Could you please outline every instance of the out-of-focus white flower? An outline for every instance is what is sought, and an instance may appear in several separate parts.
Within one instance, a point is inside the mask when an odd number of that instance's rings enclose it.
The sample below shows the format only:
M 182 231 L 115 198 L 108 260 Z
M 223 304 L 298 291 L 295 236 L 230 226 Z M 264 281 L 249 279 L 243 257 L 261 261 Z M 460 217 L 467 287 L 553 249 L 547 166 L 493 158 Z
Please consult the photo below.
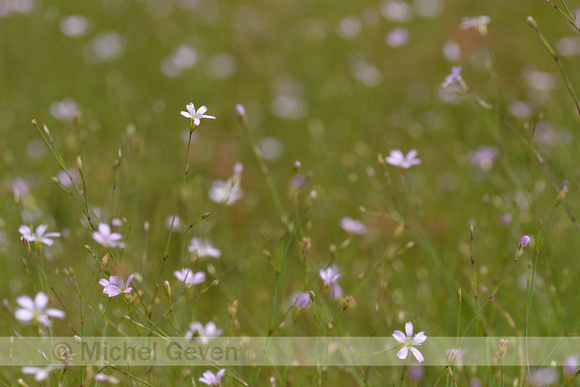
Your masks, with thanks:
M 209 386 L 220 386 L 220 381 L 223 377 L 225 375 L 226 369 L 222 369 L 219 371 L 214 375 L 212 372 L 208 370 L 204 372 L 202 377 L 199 378 L 199 381 Z
M 74 169 L 69 169 L 68 172 L 63 170 L 59 171 L 57 175 L 57 178 L 62 185 L 67 188 L 72 187 L 74 183 L 75 184 L 79 183 L 81 179 L 78 170 Z
M 341 37 L 345 39 L 349 39 L 353 38 L 358 35 L 361 29 L 361 22 L 359 18 L 353 15 L 350 15 L 340 21 L 336 29 L 337 34 Z
M 28 296 L 24 295 L 16 298 L 16 302 L 22 307 L 15 311 L 15 318 L 22 322 L 29 322 L 33 320 L 46 326 L 50 327 L 52 324 L 48 317 L 52 317 L 62 319 L 65 317 L 65 313 L 60 310 L 52 308 L 46 308 L 50 299 L 44 292 L 40 292 L 35 296 L 34 300 Z
M 49 226 L 44 224 L 38 226 L 34 233 L 31 228 L 27 226 L 23 225 L 19 227 L 19 231 L 22 235 L 21 240 L 27 239 L 30 242 L 34 242 L 46 244 L 48 246 L 52 246 L 55 242 L 49 238 L 61 237 L 60 233 L 44 233 Z
M 486 16 L 479 16 L 475 17 L 466 17 L 462 18 L 461 29 L 468 29 L 473 27 L 477 28 L 480 35 L 485 36 L 487 33 L 487 26 L 491 21 L 490 17 Z
M 283 149 L 283 145 L 281 141 L 274 137 L 266 137 L 258 140 L 258 146 L 260 153 L 264 159 L 269 161 L 278 159 L 282 155 Z
M 124 41 L 122 36 L 115 32 L 111 31 L 106 31 L 98 35 L 89 43 L 85 49 L 85 58 L 91 63 L 99 63 L 112 61 L 118 58 L 121 54 L 124 48 Z
M 206 257 L 221 258 L 221 251 L 213 246 L 208 240 L 203 240 L 195 237 L 191 239 L 189 250 L 191 252 L 197 251 L 198 257 Z
M 442 88 L 446 88 L 453 84 L 457 83 L 461 85 L 462 85 L 463 81 L 462 77 L 461 76 L 462 67 L 460 66 L 454 66 L 451 71 L 451 74 L 447 76 L 445 80 L 442 84 L 441 86 Z
M 190 323 L 190 329 L 185 335 L 185 339 L 189 340 L 196 337 L 198 341 L 203 344 L 208 344 L 213 338 L 218 337 L 223 333 L 223 329 L 218 329 L 214 321 L 209 321 L 205 326 L 199 322 L 194 322 Z
M 390 152 L 389 156 L 386 157 L 385 160 L 387 163 L 392 165 L 397 166 L 403 169 L 408 169 L 412 166 L 421 164 L 421 160 L 416 157 L 418 153 L 415 149 L 410 150 L 405 156 L 399 149 L 395 149 Z
M 181 226 L 181 221 L 179 217 L 180 216 L 173 216 L 171 215 L 166 218 L 165 225 L 168 230 L 172 229 L 174 232 L 179 230 Z
M 187 285 L 195 285 L 204 282 L 206 278 L 205 273 L 201 272 L 193 273 L 191 269 L 183 268 L 182 270 L 174 272 L 175 277 L 180 281 L 185 283 Z
M 215 117 L 203 114 L 207 111 L 207 107 L 203 106 L 202 106 L 196 111 L 193 103 L 191 103 L 186 106 L 187 111 L 181 111 L 181 115 L 192 120 L 195 126 L 199 126 L 200 124 L 200 119 L 204 118 L 205 119 L 216 119 Z
M 572 375 L 573 374 L 578 370 L 579 362 L 579 357 L 577 354 L 573 354 L 566 358 L 564 362 L 564 373 L 568 375 Z
M 103 286 L 104 286 L 103 293 L 108 295 L 110 298 L 115 296 L 121 294 L 121 293 L 128 294 L 132 291 L 132 287 L 129 286 L 134 276 L 132 273 L 127 280 L 125 284 L 121 275 L 115 276 L 110 276 L 109 280 L 102 279 L 98 282 Z
M 109 225 L 104 223 L 98 224 L 98 231 L 92 232 L 92 238 L 104 247 L 109 248 L 114 248 L 118 247 L 122 248 L 126 247 L 124 243 L 119 241 L 124 237 L 120 234 L 111 232 L 111 229 Z
M 408 21 L 412 19 L 412 14 L 410 6 L 406 2 L 402 1 L 394 1 L 386 1 L 382 3 L 381 8 L 381 13 L 384 18 L 391 21 L 402 22 Z
M 342 229 L 349 233 L 357 234 L 362 235 L 366 233 L 367 229 L 365 225 L 361 222 L 357 220 L 353 220 L 352 218 L 348 217 L 344 217 L 343 219 L 342 217 L 340 224 Z
M 387 34 L 385 41 L 387 45 L 394 48 L 404 46 L 409 40 L 409 33 L 407 29 L 402 27 L 396 27 Z
M 411 322 L 407 322 L 405 326 L 406 334 L 399 330 L 395 330 L 393 334 L 394 338 L 404 346 L 398 351 L 397 356 L 401 359 L 406 359 L 407 356 L 410 350 L 411 351 L 419 363 L 423 363 L 424 358 L 420 351 L 413 347 L 418 346 L 422 343 L 427 339 L 423 331 L 419 332 L 413 338 L 413 325 Z
M 101 383 L 106 384 L 110 384 L 115 385 L 120 384 L 120 380 L 110 375 L 108 375 L 104 373 L 98 373 L 94 375 L 94 380 Z
M 63 367 L 57 366 L 37 367 L 27 366 L 26 367 L 22 367 L 21 371 L 23 374 L 27 374 L 34 375 L 34 380 L 38 382 L 46 380 L 51 372 L 58 369 L 60 369 Z
M 497 148 L 491 147 L 481 146 L 476 150 L 470 153 L 470 159 L 472 164 L 480 169 L 485 172 L 491 170 L 494 161 L 498 154 Z
M 219 79 L 225 79 L 229 77 L 234 74 L 237 69 L 237 62 L 234 56 L 227 53 L 222 53 L 217 55 L 213 56 L 208 60 L 207 73 L 210 78 Z
M 219 204 L 223 204 L 227 206 L 231 205 L 243 197 L 243 191 L 240 187 L 240 181 L 233 183 L 231 178 L 226 181 L 217 180 L 212 183 L 212 186 L 209 191 L 209 196 L 212 201 Z
M 450 40 L 446 42 L 445 43 L 443 47 L 443 53 L 446 59 L 451 62 L 455 62 L 459 60 L 461 56 L 461 49 L 459 45 L 456 41 Z
M 61 20 L 60 27 L 63 34 L 69 37 L 79 37 L 85 35 L 87 31 L 88 27 L 88 22 L 86 18 L 80 15 L 72 15 Z
M 50 106 L 50 112 L 52 116 L 58 120 L 65 121 L 72 121 L 74 117 L 76 112 L 78 112 L 78 106 L 75 101 L 69 98 L 67 98 L 61 101 L 53 102 Z
M 545 367 L 532 371 L 530 381 L 531 386 L 538 387 L 550 386 L 558 381 L 558 373 L 554 368 L 550 367 Z

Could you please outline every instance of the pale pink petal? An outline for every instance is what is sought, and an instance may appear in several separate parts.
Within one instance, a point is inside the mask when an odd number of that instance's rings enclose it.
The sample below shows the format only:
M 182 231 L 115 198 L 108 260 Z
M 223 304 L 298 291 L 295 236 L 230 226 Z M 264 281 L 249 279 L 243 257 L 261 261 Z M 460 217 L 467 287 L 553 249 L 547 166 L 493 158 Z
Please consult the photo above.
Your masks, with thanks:
M 187 118 L 191 118 L 191 114 L 187 113 L 189 112 L 181 111 L 180 114 L 185 117 Z
M 216 377 L 218 381 L 225 375 L 226 369 L 221 369 L 221 370 L 217 372 Z
M 48 227 L 48 225 L 42 224 L 44 225 L 39 225 L 36 230 L 37 237 L 38 236 L 43 236 L 44 233 Z
M 404 344 L 407 338 L 403 332 L 399 330 L 395 330 L 392 336 L 399 342 Z
M 33 319 L 34 314 L 33 314 L 32 310 L 24 309 L 17 309 L 15 312 L 15 318 L 20 321 L 29 321 Z
M 411 351 L 414 355 L 417 360 L 421 363 L 424 361 L 424 358 L 420 351 L 413 347 L 410 348 Z
M 197 111 L 197 115 L 200 116 L 202 115 L 207 111 L 207 107 L 205 106 L 201 106 Z
M 402 349 L 398 351 L 397 356 L 398 357 L 401 359 L 406 359 L 407 355 L 408 355 L 408 351 L 407 347 L 403 347 Z
M 407 338 L 411 338 L 413 335 L 413 326 L 412 322 L 407 322 L 405 326 L 405 329 Z
M 32 299 L 28 296 L 23 295 L 16 298 L 16 302 L 22 307 L 29 310 L 33 310 L 34 308 L 34 303 Z
M 417 333 L 413 339 L 412 341 L 412 345 L 418 345 L 424 342 L 427 338 L 422 330 L 421 332 Z
M 49 299 L 49 298 L 45 293 L 41 292 L 39 292 L 35 297 L 34 303 L 36 309 L 44 309 L 48 303 Z
M 48 316 L 56 318 L 62 319 L 66 316 L 64 312 L 60 310 L 52 308 L 50 308 L 46 310 L 45 314 Z
M 106 287 L 110 285 L 109 281 L 105 279 L 101 279 L 99 282 L 99 284 Z

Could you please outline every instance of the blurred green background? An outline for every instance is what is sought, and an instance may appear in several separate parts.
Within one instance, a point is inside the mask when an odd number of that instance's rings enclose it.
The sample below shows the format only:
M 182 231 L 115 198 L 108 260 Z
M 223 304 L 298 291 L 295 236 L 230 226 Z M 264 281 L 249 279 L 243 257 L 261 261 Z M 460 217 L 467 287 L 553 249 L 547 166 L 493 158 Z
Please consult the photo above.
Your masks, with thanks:
M 81 224 L 82 210 L 50 178 L 60 170 L 30 122 L 34 119 L 47 126 L 68 167 L 75 169 L 77 155 L 82 157 L 90 205 L 103 208 L 105 218 L 124 217 L 132 227 L 123 268 L 110 268 L 114 272 L 141 272 L 145 280 L 137 287 L 150 296 L 160 267 L 167 236 L 165 221 L 181 198 L 180 217 L 190 223 L 209 210 L 213 213 L 180 242 L 161 278 L 173 281 L 171 273 L 188 261 L 187 247 L 190 236 L 207 236 L 223 253 L 221 260 L 211 261 L 221 284 L 182 310 L 173 333 L 178 334 L 194 318 L 228 324 L 227 304 L 239 299 L 241 334 L 267 335 L 274 282 L 273 270 L 262 250 L 276 253 L 284 233 L 264 177 L 233 108 L 238 102 L 246 107 L 250 130 L 260 145 L 289 221 L 296 223 L 310 190 L 317 190 L 319 200 L 289 241 L 288 269 L 279 302 L 287 308 L 293 293 L 310 290 L 323 295 L 317 270 L 333 260 L 343 274 L 340 284 L 356 301 L 343 318 L 336 334 L 369 335 L 377 303 L 379 307 L 375 335 L 387 336 L 411 318 L 428 336 L 457 334 L 458 286 L 463 288 L 462 322 L 474 317 L 468 224 L 475 223 L 479 282 L 490 292 L 504 275 L 522 234 L 536 237 L 554 208 L 557 191 L 525 145 L 492 113 L 468 101 L 442 93 L 440 86 L 453 65 L 463 66 L 463 78 L 474 93 L 493 104 L 524 134 L 537 123 L 533 141 L 557 182 L 570 181 L 569 208 L 558 208 L 541 251 L 529 334 L 561 336 L 573 329 L 579 318 L 577 284 L 579 237 L 568 211 L 578 215 L 578 115 L 553 59 L 525 18 L 532 15 L 549 42 L 556 47 L 573 86 L 579 85 L 580 36 L 557 11 L 543 1 L 510 2 L 491 0 L 485 2 L 426 0 L 399 2 L 146 0 L 66 1 L 0 0 L 0 292 L 7 300 L 32 292 L 19 261 L 24 253 L 17 230 L 20 224 L 49 223 L 52 230 L 70 230 L 51 251 L 56 287 L 66 292 L 60 269 L 71 266 L 80 280 L 93 281 L 99 270 L 82 245 L 94 245 L 87 228 Z M 521 335 L 525 313 L 526 278 L 534 249 L 528 249 L 497 296 L 499 308 L 490 304 L 485 312 L 490 335 Z M 244 199 L 228 208 L 212 203 L 207 194 L 213 180 L 230 178 L 235 162 L 243 162 Z M 388 166 L 393 185 L 388 186 L 376 156 L 397 148 L 418 150 L 422 163 L 405 176 Z M 186 189 L 180 189 L 189 123 L 179 113 L 190 102 L 207 106 L 215 121 L 204 120 L 193 138 Z M 372 212 L 388 212 L 393 196 L 397 207 L 417 233 L 394 234 L 397 224 Z M 471 153 L 481 146 L 495 146 L 500 153 L 491 168 L 483 170 L 470 162 Z M 348 237 L 339 224 L 344 215 L 363 220 L 369 229 L 367 235 Z M 489 15 L 488 36 L 483 38 L 476 28 L 460 29 L 462 17 Z M 321 335 L 311 313 L 298 319 L 294 335 Z M 290 184 L 295 160 L 301 161 L 301 174 L 308 176 L 308 185 L 295 192 Z M 15 204 L 13 190 L 23 181 L 31 192 L 28 200 Z M 310 235 L 312 248 L 306 270 L 301 258 L 301 239 Z M 116 197 L 111 201 L 118 148 L 123 152 Z M 18 326 L 7 313 L 0 321 L 0 330 L 6 335 Z M 392 253 L 411 240 L 416 246 L 398 255 Z M 150 222 L 149 240 L 143 241 L 143 223 Z M 76 104 L 71 108 L 57 104 L 68 98 Z M 339 307 L 327 299 L 329 316 Z M 80 111 L 78 126 L 73 122 L 71 112 Z M 517 326 L 511 326 L 502 311 L 507 311 Z M 482 335 L 479 325 L 469 335 Z M 369 166 L 378 177 L 369 177 Z M 508 213 L 512 222 L 501 220 Z

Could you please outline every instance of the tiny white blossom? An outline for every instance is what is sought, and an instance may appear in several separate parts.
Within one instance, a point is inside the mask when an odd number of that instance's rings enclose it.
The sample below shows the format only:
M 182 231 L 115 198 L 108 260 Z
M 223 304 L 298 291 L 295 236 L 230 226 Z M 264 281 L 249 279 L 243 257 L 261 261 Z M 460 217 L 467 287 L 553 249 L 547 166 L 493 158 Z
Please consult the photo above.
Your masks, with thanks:
M 407 322 L 405 326 L 406 335 L 402 332 L 398 330 L 394 330 L 393 336 L 397 341 L 403 344 L 403 347 L 398 351 L 397 356 L 401 359 L 406 359 L 409 351 L 411 351 L 420 364 L 424 361 L 423 355 L 415 348 L 412 346 L 417 346 L 424 342 L 427 338 L 422 330 L 413 337 L 413 325 L 411 322 Z
M 190 329 L 185 335 L 185 339 L 189 340 L 193 338 L 197 338 L 201 344 L 207 344 L 214 338 L 219 336 L 223 333 L 223 329 L 218 329 L 214 321 L 209 321 L 205 326 L 199 322 L 194 322 L 190 323 Z
M 168 230 L 172 230 L 174 232 L 178 231 L 180 229 L 181 225 L 181 221 L 179 216 L 173 216 L 171 215 L 166 218 L 165 225 Z
M 192 252 L 197 251 L 198 257 L 206 257 L 221 258 L 221 251 L 213 246 L 209 241 L 198 238 L 192 238 L 191 243 L 189 247 L 189 251 Z
M 343 294 L 343 291 L 341 287 L 337 282 L 341 276 L 338 272 L 335 267 L 330 267 L 325 270 L 320 270 L 319 273 L 322 280 L 325 286 L 328 287 L 330 296 L 334 299 L 340 298 Z
M 357 220 L 353 220 L 353 219 L 349 217 L 345 217 L 341 219 L 341 223 L 340 224 L 342 229 L 349 233 L 362 235 L 366 233 L 367 229 L 365 225 L 361 222 Z
M 212 183 L 212 187 L 209 191 L 209 196 L 212 201 L 219 204 L 223 204 L 227 206 L 231 205 L 235 202 L 243 197 L 243 191 L 240 187 L 240 183 L 238 179 L 234 184 L 231 178 L 226 181 L 217 180 Z
M 39 225 L 34 233 L 29 226 L 22 225 L 18 228 L 21 235 L 22 233 L 21 240 L 27 239 L 30 242 L 36 242 L 45 244 L 48 246 L 52 246 L 55 242 L 49 238 L 61 237 L 60 233 L 45 233 L 45 232 L 49 225 Z
M 63 368 L 59 366 L 38 367 L 26 366 L 27 367 L 22 367 L 21 371 L 23 374 L 27 374 L 34 375 L 34 379 L 38 382 L 43 381 L 49 377 L 50 372 L 54 371 L 55 370 Z
M 386 157 L 385 161 L 389 164 L 405 169 L 409 169 L 411 166 L 421 164 L 421 160 L 416 157 L 418 153 L 415 149 L 410 150 L 405 156 L 399 149 L 395 149 L 390 152 L 389 156 Z
M 106 373 L 98 373 L 93 376 L 95 381 L 105 384 L 114 384 L 112 385 L 120 384 L 120 381 L 116 378 L 110 375 L 104 374 Z
M 461 29 L 468 29 L 473 27 L 477 27 L 478 29 L 483 28 L 480 26 L 484 26 L 490 23 L 491 21 L 490 17 L 486 16 L 478 16 L 476 17 L 466 17 L 462 18 Z
M 194 121 L 195 126 L 199 126 L 200 124 L 200 120 L 201 118 L 210 119 L 215 119 L 215 117 L 203 114 L 207 111 L 207 107 L 203 106 L 202 106 L 196 111 L 192 102 L 186 106 L 187 111 L 181 111 L 181 115 L 187 118 L 189 118 Z
M 52 324 L 48 317 L 52 317 L 62 319 L 65 317 L 65 313 L 60 310 L 52 308 L 46 308 L 48 304 L 49 298 L 45 293 L 40 292 L 35 296 L 34 300 L 28 296 L 24 295 L 16 298 L 16 302 L 22 307 L 15 311 L 15 317 L 18 321 L 27 322 L 34 320 L 50 328 Z
M 107 294 L 109 297 L 113 297 L 117 295 L 122 293 L 127 294 L 131 292 L 132 288 L 129 286 L 134 276 L 132 273 L 128 278 L 125 284 L 121 275 L 115 276 L 110 276 L 109 280 L 103 279 L 98 282 L 103 286 L 104 286 L 103 293 Z
M 185 283 L 187 285 L 195 285 L 204 282 L 206 278 L 204 272 L 200 272 L 194 273 L 189 268 L 185 268 L 181 270 L 174 272 L 175 277 L 180 281 Z
M 220 381 L 223 377 L 225 375 L 226 369 L 222 369 L 219 371 L 214 375 L 211 371 L 208 370 L 204 372 L 202 377 L 199 378 L 199 381 L 207 385 L 208 386 L 220 386 Z
M 111 229 L 109 225 L 104 223 L 98 224 L 98 231 L 92 232 L 92 238 L 104 247 L 109 248 L 121 247 L 122 248 L 126 247 L 124 243 L 119 241 L 124 237 L 118 233 L 111 232 Z

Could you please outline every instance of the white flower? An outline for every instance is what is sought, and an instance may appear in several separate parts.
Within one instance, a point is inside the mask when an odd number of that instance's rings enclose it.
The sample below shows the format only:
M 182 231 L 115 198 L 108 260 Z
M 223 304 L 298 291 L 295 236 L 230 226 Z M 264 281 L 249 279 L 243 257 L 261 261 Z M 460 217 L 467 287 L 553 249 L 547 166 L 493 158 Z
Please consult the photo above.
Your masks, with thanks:
M 192 252 L 197 251 L 198 257 L 206 257 L 221 258 L 221 251 L 213 246 L 210 242 L 206 240 L 204 241 L 199 238 L 192 238 L 191 243 L 189 247 L 189 251 Z
M 334 267 L 330 267 L 325 270 L 320 270 L 319 273 L 322 280 L 325 286 L 328 287 L 330 296 L 334 299 L 340 298 L 342 296 L 343 292 L 342 288 L 336 283 L 341 276 Z
M 108 375 L 104 373 L 97 373 L 93 377 L 95 381 L 105 384 L 112 384 L 117 385 L 115 384 L 120 384 L 120 381 L 116 378 L 110 375 Z
M 413 325 L 410 321 L 405 324 L 406 335 L 402 332 L 398 330 L 394 330 L 393 336 L 396 340 L 404 345 L 398 352 L 397 355 L 400 359 L 406 359 L 409 351 L 411 351 L 419 362 L 420 363 L 424 361 L 423 355 L 415 348 L 412 346 L 417 346 L 424 342 L 427 338 L 422 330 L 413 337 Z
M 207 107 L 203 106 L 202 106 L 196 111 L 192 102 L 186 106 L 187 111 L 181 111 L 181 115 L 187 118 L 189 118 L 194 121 L 195 126 L 199 126 L 200 124 L 200 119 L 202 118 L 211 119 L 215 119 L 215 117 L 203 114 L 207 111 Z
M 409 169 L 411 166 L 421 164 L 421 160 L 416 157 L 418 153 L 417 151 L 413 149 L 408 152 L 406 156 L 398 149 L 396 149 L 391 151 L 388 157 L 384 160 L 389 164 L 405 169 Z
M 16 298 L 16 302 L 22 307 L 15 311 L 15 318 L 22 322 L 27 322 L 34 320 L 48 327 L 52 325 L 52 324 L 48 317 L 52 317 L 62 319 L 65 317 L 65 313 L 60 310 L 51 308 L 45 309 L 48 304 L 49 298 L 45 293 L 39 292 L 34 299 L 24 295 Z
M 127 294 L 131 292 L 132 288 L 129 286 L 134 276 L 132 273 L 128 278 L 125 284 L 121 275 L 115 276 L 110 276 L 109 281 L 105 279 L 101 279 L 99 282 L 103 287 L 104 285 L 103 293 L 107 294 L 109 297 L 113 297 L 117 295 L 122 293 Z
M 78 110 L 77 104 L 71 98 L 67 98 L 59 102 L 55 102 L 50 105 L 50 112 L 53 117 L 59 120 L 64 121 L 72 121 L 75 115 Z
M 223 204 L 227 206 L 231 205 L 235 202 L 243 197 L 243 191 L 240 187 L 240 183 L 238 179 L 234 184 L 231 178 L 224 182 L 220 180 L 214 181 L 210 190 L 209 191 L 209 196 L 212 201 L 219 204 Z
M 222 329 L 218 329 L 216 325 L 213 321 L 209 321 L 204 327 L 202 323 L 198 322 L 192 322 L 190 325 L 190 330 L 185 334 L 185 338 L 189 340 L 194 337 L 198 339 L 202 344 L 208 344 L 210 340 L 221 335 L 224 331 Z
M 37 242 L 45 244 L 48 246 L 52 246 L 55 242 L 49 238 L 61 237 L 61 233 L 50 233 L 44 234 L 49 225 L 40 225 L 36 228 L 36 232 L 33 232 L 31 228 L 27 226 L 23 225 L 19 227 L 19 231 L 22 235 L 21 240 L 27 239 L 30 242 Z
M 51 372 L 57 369 L 58 369 L 62 368 L 58 366 L 38 367 L 34 367 L 29 366 L 25 367 L 22 367 L 21 373 L 26 374 L 30 374 L 35 375 L 34 379 L 39 382 L 44 380 L 47 379 L 50 373 Z
M 98 224 L 98 231 L 92 232 L 92 238 L 104 247 L 109 248 L 121 247 L 122 248 L 126 247 L 124 243 L 119 241 L 124 237 L 118 233 L 112 233 L 109 225 L 104 223 Z
M 215 374 L 215 375 L 210 371 L 208 370 L 203 373 L 203 377 L 199 377 L 199 381 L 209 386 L 218 386 L 220 385 L 220 381 L 223 377 L 225 375 L 226 369 L 222 369 Z
M 490 23 L 491 21 L 490 17 L 486 16 L 478 16 L 476 17 L 466 17 L 462 18 L 461 29 L 468 29 L 474 27 L 480 28 L 481 25 L 486 25 Z
M 353 220 L 352 218 L 348 217 L 343 217 L 340 224 L 342 229 L 349 233 L 357 234 L 362 235 L 366 233 L 367 229 L 365 225 L 361 222 L 357 220 Z
M 189 268 L 185 268 L 180 271 L 175 271 L 174 274 L 176 278 L 187 285 L 195 285 L 201 283 L 205 281 L 205 273 L 201 272 L 193 273 Z
M 181 226 L 181 221 L 179 217 L 180 216 L 171 216 L 171 215 L 166 218 L 165 225 L 168 230 L 172 230 L 174 232 L 178 231 Z

